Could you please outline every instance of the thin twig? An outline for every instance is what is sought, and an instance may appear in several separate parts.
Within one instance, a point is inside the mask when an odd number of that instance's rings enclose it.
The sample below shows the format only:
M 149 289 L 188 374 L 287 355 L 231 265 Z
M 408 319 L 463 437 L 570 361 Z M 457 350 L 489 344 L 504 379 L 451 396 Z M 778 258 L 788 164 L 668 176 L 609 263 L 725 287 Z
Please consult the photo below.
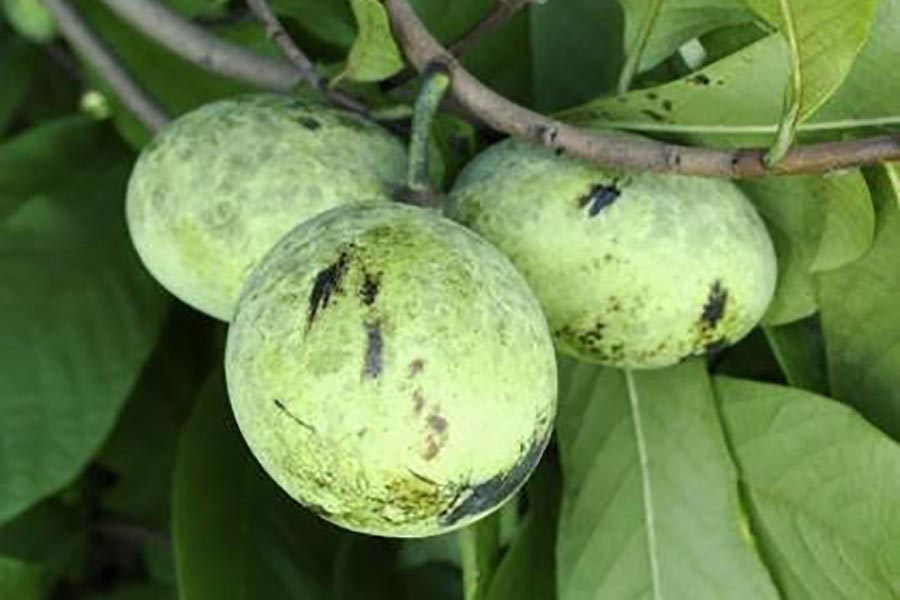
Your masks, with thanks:
M 611 168 L 651 171 L 717 177 L 756 177 L 774 174 L 814 173 L 900 159 L 900 133 L 858 140 L 823 143 L 797 147 L 775 166 L 766 166 L 764 148 L 747 148 L 728 150 L 686 146 L 621 136 L 611 132 L 587 131 L 542 115 L 514 103 L 487 88 L 463 68 L 447 49 L 441 46 L 427 30 L 407 0 L 381 0 L 389 13 L 396 36 L 408 59 L 421 71 L 431 62 L 440 61 L 447 65 L 451 76 L 453 94 L 462 106 L 498 131 L 539 142 L 560 152 L 581 157 Z
M 499 28 L 514 17 L 527 5 L 536 3 L 540 0 L 498 0 L 491 12 L 472 27 L 455 42 L 448 47 L 449 52 L 455 57 L 460 58 L 464 56 L 480 43 L 482 39 Z M 409 68 L 390 78 L 389 87 L 394 88 L 401 87 L 413 79 L 415 72 Z
M 236 44 L 218 38 L 155 0 L 101 0 L 104 4 L 124 20 L 140 31 L 188 61 L 215 73 L 265 89 L 284 92 L 293 89 L 302 79 L 293 65 L 282 59 L 261 55 Z
M 264 26 L 269 37 L 285 56 L 296 68 L 301 78 L 315 89 L 323 93 L 335 104 L 348 110 L 363 114 L 368 114 L 368 109 L 364 104 L 328 86 L 326 81 L 317 73 L 315 65 L 295 43 L 269 6 L 267 0 L 246 0 L 247 4 L 256 17 Z
M 90 27 L 78 11 L 66 0 L 43 0 L 44 5 L 56 18 L 63 36 L 77 52 L 81 54 L 102 76 L 121 100 L 149 130 L 157 131 L 169 121 L 169 117 L 142 88 Z

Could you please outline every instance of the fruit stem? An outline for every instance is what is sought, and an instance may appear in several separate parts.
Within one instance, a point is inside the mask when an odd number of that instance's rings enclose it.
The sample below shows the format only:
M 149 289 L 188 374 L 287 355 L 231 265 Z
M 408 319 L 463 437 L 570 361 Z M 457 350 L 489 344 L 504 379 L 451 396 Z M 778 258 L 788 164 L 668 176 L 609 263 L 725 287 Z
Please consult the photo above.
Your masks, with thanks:
M 449 70 L 444 63 L 437 61 L 429 64 L 424 74 L 424 81 L 414 107 L 407 177 L 407 185 L 409 190 L 417 194 L 429 192 L 430 188 L 428 161 L 430 135 L 432 123 L 440 105 L 450 85 Z

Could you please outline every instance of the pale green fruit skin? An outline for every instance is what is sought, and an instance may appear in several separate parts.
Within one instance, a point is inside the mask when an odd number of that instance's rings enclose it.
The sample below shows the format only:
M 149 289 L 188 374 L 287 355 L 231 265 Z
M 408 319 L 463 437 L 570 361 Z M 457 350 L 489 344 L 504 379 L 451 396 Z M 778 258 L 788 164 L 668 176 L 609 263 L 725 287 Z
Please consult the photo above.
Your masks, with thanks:
M 183 301 L 216 318 L 230 321 L 242 286 L 254 265 L 285 233 L 304 220 L 338 205 L 388 201 L 405 174 L 406 152 L 401 142 L 378 126 L 353 115 L 285 96 L 251 95 L 208 104 L 176 120 L 143 150 L 130 179 L 127 200 L 128 223 L 133 242 L 146 267 L 162 285 Z
M 57 34 L 57 24 L 50 12 L 37 0 L 3 0 L 2 5 L 8 21 L 20 35 L 35 42 L 42 43 L 52 40 Z
M 396 537 L 430 536 L 465 525 L 499 507 L 520 487 L 539 459 L 551 434 L 556 402 L 556 364 L 546 321 L 526 282 L 502 254 L 474 234 L 435 213 L 404 205 L 337 208 L 306 222 L 286 236 L 260 264 L 245 289 L 227 339 L 226 369 L 229 394 L 237 421 L 249 447 L 271 477 L 294 498 L 340 526 L 365 533 Z
M 768 232 L 754 208 L 734 184 L 725 180 L 641 173 L 624 175 L 602 170 L 583 161 L 555 156 L 554 152 L 516 141 L 505 141 L 487 150 L 473 161 L 458 178 L 450 197 L 448 213 L 503 250 L 526 278 L 542 304 L 559 351 L 588 361 L 626 368 L 657 368 L 734 343 L 748 333 L 762 316 L 775 290 L 776 259 Z M 593 203 L 584 204 L 596 186 L 615 184 L 622 194 L 606 205 L 613 193 L 596 192 Z

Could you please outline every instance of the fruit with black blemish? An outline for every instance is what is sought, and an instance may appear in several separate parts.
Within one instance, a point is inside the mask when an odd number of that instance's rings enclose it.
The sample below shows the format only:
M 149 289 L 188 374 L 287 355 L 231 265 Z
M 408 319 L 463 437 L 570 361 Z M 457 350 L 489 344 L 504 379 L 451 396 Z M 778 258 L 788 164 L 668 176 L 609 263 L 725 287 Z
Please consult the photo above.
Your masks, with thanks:
M 776 266 L 774 251 L 766 228 L 750 202 L 731 181 L 644 173 L 630 174 L 617 173 L 519 141 L 505 141 L 487 150 L 473 161 L 459 177 L 450 195 L 448 213 L 503 250 L 526 278 L 542 304 L 559 350 L 585 360 L 621 367 L 648 368 L 667 366 L 693 355 L 719 350 L 743 337 L 760 320 L 775 290 Z
M 282 95 L 250 95 L 208 104 L 174 121 L 144 149 L 134 169 L 128 188 L 127 213 L 130 234 L 145 265 L 160 283 L 180 299 L 206 313 L 223 320 L 230 320 L 242 285 L 255 263 L 291 228 L 314 215 L 343 204 L 387 202 L 405 175 L 406 151 L 399 140 L 375 124 L 345 112 Z
M 309 220 L 289 233 L 259 264 L 246 285 L 229 333 L 226 356 L 227 386 L 238 424 L 251 450 L 272 478 L 294 498 L 336 524 L 350 529 L 385 536 L 427 536 L 460 527 L 496 509 L 518 489 L 538 462 L 551 434 L 556 402 L 556 370 L 552 341 L 539 303 L 508 259 L 480 237 L 431 211 L 398 204 L 340 207 Z

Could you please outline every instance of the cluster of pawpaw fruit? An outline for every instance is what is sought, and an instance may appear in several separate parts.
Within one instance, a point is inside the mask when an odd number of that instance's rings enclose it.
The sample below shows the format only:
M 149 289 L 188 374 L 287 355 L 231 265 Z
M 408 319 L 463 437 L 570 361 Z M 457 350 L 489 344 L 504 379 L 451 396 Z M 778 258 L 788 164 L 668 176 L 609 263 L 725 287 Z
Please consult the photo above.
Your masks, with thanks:
M 427 536 L 460 527 L 490 513 L 516 492 L 536 465 L 552 434 L 557 388 L 555 351 L 624 369 L 661 367 L 738 341 L 759 321 L 774 291 L 776 270 L 773 248 L 764 225 L 740 190 L 729 181 L 659 175 L 614 173 L 521 141 L 502 141 L 474 159 L 459 176 L 449 196 L 446 213 L 396 202 L 408 161 L 403 143 L 384 129 L 356 115 L 289 97 L 257 94 L 209 104 L 173 122 L 144 149 L 134 169 L 127 194 L 127 218 L 134 245 L 150 273 L 179 299 L 229 324 L 225 368 L 231 405 L 248 446 L 271 477 L 292 497 L 330 521 L 353 530 L 387 536 Z

